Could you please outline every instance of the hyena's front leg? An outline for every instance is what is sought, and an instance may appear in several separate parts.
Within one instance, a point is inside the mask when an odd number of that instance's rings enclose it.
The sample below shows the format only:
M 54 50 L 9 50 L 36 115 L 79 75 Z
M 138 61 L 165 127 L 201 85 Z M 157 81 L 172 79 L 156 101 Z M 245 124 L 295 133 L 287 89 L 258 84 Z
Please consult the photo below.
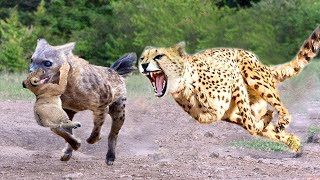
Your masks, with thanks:
M 109 106 L 109 115 L 111 116 L 112 120 L 112 124 L 108 139 L 108 151 L 106 157 L 106 162 L 108 165 L 112 165 L 115 159 L 115 149 L 116 147 L 118 134 L 124 122 L 125 118 L 125 104 L 126 98 L 124 97 L 120 97 L 118 100 Z
M 61 128 L 51 128 L 52 131 L 58 135 L 65 139 L 66 142 L 70 145 L 73 150 L 78 150 L 81 144 L 81 141 L 73 136 L 73 135 L 69 133 L 67 129 Z M 60 159 L 60 160 L 65 161 L 69 160 L 70 159 L 72 154 L 72 150 L 70 150 L 69 146 L 64 150 L 64 153 Z
M 107 109 L 107 105 L 106 107 L 105 105 L 100 107 L 94 111 L 93 110 L 94 122 L 94 126 L 90 136 L 87 140 L 87 141 L 89 144 L 93 144 L 100 140 L 101 139 L 100 134 L 102 126 L 104 123 Z
M 63 150 L 63 154 L 60 159 L 62 161 L 67 161 L 71 158 L 73 150 L 72 146 L 66 141 L 65 148 Z M 71 121 L 73 118 L 76 113 L 76 112 L 69 110 L 64 109 L 68 116 Z M 65 128 L 67 129 L 63 129 L 67 132 L 72 135 L 73 135 L 73 128 Z

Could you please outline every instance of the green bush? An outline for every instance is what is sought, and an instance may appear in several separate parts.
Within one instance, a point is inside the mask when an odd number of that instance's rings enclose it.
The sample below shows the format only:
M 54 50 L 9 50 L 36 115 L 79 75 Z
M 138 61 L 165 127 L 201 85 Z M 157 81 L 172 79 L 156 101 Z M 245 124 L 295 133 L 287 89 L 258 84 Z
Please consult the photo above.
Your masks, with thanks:
M 0 16 L 1 22 L 0 33 L 0 71 L 22 71 L 26 66 L 26 61 L 31 54 L 35 47 L 37 38 L 46 38 L 53 46 L 73 41 L 78 42 L 74 53 L 95 64 L 108 66 L 126 52 L 135 52 L 140 55 L 145 46 L 170 46 L 181 41 L 186 41 L 188 53 L 194 53 L 208 48 L 221 47 L 235 47 L 250 50 L 257 54 L 265 64 L 278 64 L 291 60 L 303 42 L 318 24 L 320 4 L 319 0 L 250 0 L 246 1 L 204 0 L 166 0 L 165 2 L 156 0 L 97 0 L 93 1 L 85 0 L 76 0 L 72 1 L 62 0 L 27 0 L 23 1 L 13 0 L 2 0 L 0 4 Z M 255 4 L 249 5 L 251 2 L 258 2 Z
M 23 26 L 18 20 L 17 10 L 13 10 L 10 14 L 10 18 L 4 20 L 0 20 L 0 39 L 1 37 L 0 46 L 0 71 L 4 71 L 15 72 L 23 71 L 27 69 L 26 55 L 23 45 L 27 40 L 28 38 L 32 37 L 32 29 Z
M 249 8 L 239 9 L 231 9 L 227 7 L 217 8 L 214 1 L 202 1 L 198 0 L 194 1 L 188 0 L 182 1 L 169 0 L 164 3 L 160 1 L 138 0 L 130 1 L 116 1 L 111 4 L 114 11 L 114 15 L 119 18 L 114 27 L 117 32 L 124 32 L 113 35 L 114 41 L 106 43 L 111 43 L 107 52 L 113 56 L 118 56 L 129 49 L 134 50 L 140 54 L 143 49 L 146 45 L 163 46 L 169 46 L 181 41 L 186 41 L 188 52 L 193 53 L 207 48 L 220 47 L 235 47 L 247 49 L 256 53 L 264 63 L 271 64 L 279 64 L 290 60 L 296 53 L 299 48 L 307 37 L 318 24 L 320 3 L 316 0 L 308 0 L 308 3 L 302 0 L 287 0 L 283 1 L 273 0 L 263 0 Z

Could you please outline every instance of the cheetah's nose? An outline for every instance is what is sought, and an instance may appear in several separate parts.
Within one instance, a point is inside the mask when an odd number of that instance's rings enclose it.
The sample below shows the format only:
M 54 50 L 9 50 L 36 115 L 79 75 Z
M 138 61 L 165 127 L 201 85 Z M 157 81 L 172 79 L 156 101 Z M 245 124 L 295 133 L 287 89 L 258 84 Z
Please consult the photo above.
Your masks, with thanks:
M 141 64 L 142 67 L 145 72 L 147 68 L 148 67 L 149 63 L 148 63 Z

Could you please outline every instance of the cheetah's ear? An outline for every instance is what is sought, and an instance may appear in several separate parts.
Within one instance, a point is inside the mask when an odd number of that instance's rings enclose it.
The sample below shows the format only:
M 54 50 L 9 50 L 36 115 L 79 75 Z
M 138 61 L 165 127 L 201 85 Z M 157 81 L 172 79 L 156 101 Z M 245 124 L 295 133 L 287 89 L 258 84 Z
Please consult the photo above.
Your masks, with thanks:
M 72 52 L 74 48 L 76 43 L 74 42 L 70 42 L 72 43 L 63 44 L 65 45 L 55 46 L 55 48 L 56 50 L 64 52 L 66 55 L 72 54 Z
M 179 55 L 182 56 L 186 55 L 187 54 L 185 50 L 186 43 L 183 41 L 181 42 L 180 42 L 177 44 L 173 46 L 173 49 L 178 52 Z
M 151 46 L 147 46 L 143 49 L 146 50 L 153 49 L 155 47 Z

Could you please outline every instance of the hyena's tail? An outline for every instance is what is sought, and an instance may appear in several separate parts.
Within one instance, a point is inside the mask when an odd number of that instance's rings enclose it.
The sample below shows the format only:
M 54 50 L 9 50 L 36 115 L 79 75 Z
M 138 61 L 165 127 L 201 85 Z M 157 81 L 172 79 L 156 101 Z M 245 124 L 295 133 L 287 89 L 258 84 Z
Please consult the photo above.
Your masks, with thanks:
M 136 53 L 127 53 L 116 61 L 116 62 L 112 64 L 110 68 L 111 68 L 118 72 L 118 74 L 124 77 L 128 76 L 130 73 L 136 70 L 135 66 L 137 58 L 137 57 Z
M 275 66 L 271 66 L 271 71 L 275 79 L 279 82 L 281 82 L 294 76 L 299 74 L 304 67 L 316 56 L 319 50 L 320 44 L 320 26 L 318 26 L 310 36 L 305 41 L 303 45 L 298 52 L 294 59 L 290 62 L 280 65 Z

